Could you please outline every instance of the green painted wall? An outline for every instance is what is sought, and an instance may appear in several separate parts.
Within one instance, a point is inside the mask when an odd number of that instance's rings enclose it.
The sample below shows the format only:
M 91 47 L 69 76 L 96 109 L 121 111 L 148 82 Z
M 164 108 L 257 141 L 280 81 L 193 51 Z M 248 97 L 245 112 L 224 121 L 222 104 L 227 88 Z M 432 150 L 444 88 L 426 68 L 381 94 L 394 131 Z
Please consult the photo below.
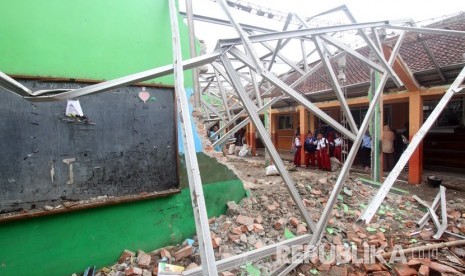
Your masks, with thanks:
M 81 79 L 106 80 L 172 63 L 171 27 L 169 15 L 168 1 L 156 0 L 75 0 L 71 1 L 55 0 L 2 0 L 0 11 L 0 70 L 8 74 L 47 77 L 57 77 Z M 189 52 L 187 28 L 179 16 L 181 40 L 184 59 L 189 58 Z M 156 79 L 150 82 L 173 85 L 173 76 L 167 76 Z M 192 87 L 192 78 L 190 71 L 185 74 L 186 87 Z
M 194 235 L 195 229 L 188 188 L 183 188 L 181 193 L 167 197 L 92 209 L 64 214 L 48 216 L 0 224 L 0 275 L 14 276 L 25 275 L 69 275 L 74 272 L 78 273 L 83 271 L 87 266 L 94 265 L 100 267 L 114 263 L 124 249 L 150 251 L 170 244 L 174 244 Z M 206 173 L 205 167 L 201 167 L 201 172 L 204 184 L 204 189 L 209 217 L 221 215 L 226 209 L 226 202 L 231 200 L 238 201 L 246 195 L 241 181 L 228 169 L 200 152 L 199 157 L 202 163 L 209 162 L 208 169 L 214 169 L 215 174 Z M 224 180 L 217 182 L 210 182 L 222 174 Z

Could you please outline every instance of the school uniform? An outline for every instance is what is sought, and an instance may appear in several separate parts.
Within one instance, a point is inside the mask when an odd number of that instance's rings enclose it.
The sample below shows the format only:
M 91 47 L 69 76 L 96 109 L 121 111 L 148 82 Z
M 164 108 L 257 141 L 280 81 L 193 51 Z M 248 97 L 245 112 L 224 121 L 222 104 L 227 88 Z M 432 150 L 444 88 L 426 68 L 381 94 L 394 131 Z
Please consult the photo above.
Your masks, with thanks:
M 361 157 L 362 165 L 365 167 L 371 167 L 371 137 L 365 134 L 363 137 L 361 151 Z
M 305 156 L 305 162 L 307 169 L 310 165 L 310 161 L 312 166 L 315 170 L 316 166 L 316 157 L 317 141 L 316 139 L 312 137 L 310 138 L 307 137 L 304 144 Z
M 294 165 L 298 167 L 302 166 L 301 165 L 301 150 L 302 146 L 299 138 L 296 137 L 294 140 L 293 146 L 294 148 Z
M 334 140 L 335 146 L 334 153 L 334 157 L 337 158 L 341 163 L 342 157 L 342 143 L 343 141 L 341 137 L 339 137 Z
M 329 146 L 328 142 L 326 138 L 323 138 L 317 141 L 317 155 L 318 165 L 319 169 L 324 170 L 331 170 L 331 168 L 329 156 Z

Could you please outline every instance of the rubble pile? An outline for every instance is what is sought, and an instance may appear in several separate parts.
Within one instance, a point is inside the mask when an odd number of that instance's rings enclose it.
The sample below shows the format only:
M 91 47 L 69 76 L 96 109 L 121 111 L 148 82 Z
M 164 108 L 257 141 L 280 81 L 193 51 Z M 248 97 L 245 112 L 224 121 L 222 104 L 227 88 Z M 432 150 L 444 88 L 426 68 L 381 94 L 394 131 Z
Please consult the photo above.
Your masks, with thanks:
M 404 262 L 400 254 L 385 256 L 386 263 L 382 261 L 381 254 L 387 254 L 400 248 L 404 249 L 442 242 L 459 240 L 461 235 L 465 235 L 465 207 L 461 198 L 447 201 L 448 231 L 459 236 L 444 234 L 439 241 L 433 239 L 436 229 L 431 221 L 422 229 L 418 229 L 416 223 L 428 211 L 409 194 L 389 194 L 368 226 L 360 227 L 354 223 L 376 191 L 376 188 L 361 183 L 358 175 L 352 173 L 346 182 L 336 204 L 322 240 L 319 249 L 323 249 L 324 255 L 313 254 L 307 262 L 300 265 L 292 275 L 426 275 L 433 272 L 442 273 L 465 273 L 465 250 L 459 247 L 436 249 L 436 255 L 420 256 L 414 253 L 405 255 Z M 234 157 L 227 157 L 226 163 L 238 173 L 248 191 L 248 196 L 239 202 L 227 202 L 227 214 L 209 219 L 212 241 L 216 259 L 220 260 L 304 234 L 308 233 L 308 226 L 300 215 L 282 179 L 278 176 L 265 176 L 265 161 L 257 158 L 240 158 Z M 101 269 L 97 275 L 165 275 L 159 271 L 161 264 L 191 269 L 200 265 L 200 256 L 197 241 L 195 237 L 179 245 L 160 249 L 149 253 L 125 251 L 115 265 Z M 295 184 L 315 224 L 319 218 L 337 178 L 338 172 L 324 172 L 300 168 L 291 172 Z M 274 255 L 222 273 L 221 275 L 268 275 L 283 263 Z M 336 257 L 344 256 L 343 262 Z M 302 252 L 303 248 L 297 248 L 297 252 Z M 389 264 L 392 256 L 397 257 Z M 433 199 L 424 199 L 430 203 Z M 351 251 L 344 255 L 343 251 Z

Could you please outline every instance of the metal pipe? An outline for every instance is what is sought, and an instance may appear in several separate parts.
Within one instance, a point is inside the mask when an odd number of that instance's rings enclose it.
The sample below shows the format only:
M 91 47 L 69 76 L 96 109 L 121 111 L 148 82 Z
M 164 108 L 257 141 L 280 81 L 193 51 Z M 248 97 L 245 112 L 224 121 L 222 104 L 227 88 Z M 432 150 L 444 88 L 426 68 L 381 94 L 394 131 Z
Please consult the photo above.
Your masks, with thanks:
M 254 65 L 254 68 L 257 73 L 260 73 L 262 69 L 260 68 L 262 67 L 259 61 L 259 59 L 254 47 L 253 47 L 251 42 L 249 38 L 244 32 L 242 28 L 236 21 L 234 17 L 230 13 L 225 0 L 218 0 L 218 2 L 224 12 L 228 18 L 234 28 L 239 35 L 242 42 L 243 46 L 250 57 Z
M 151 69 L 119 78 L 96 84 L 69 91 L 63 92 L 59 90 L 61 93 L 57 94 L 41 95 L 45 93 L 53 93 L 53 91 L 36 91 L 31 93 L 31 96 L 24 98 L 33 102 L 42 102 L 59 101 L 76 98 L 81 96 L 103 92 L 137 83 L 152 79 L 171 74 L 174 72 L 174 64 L 170 64 L 164 66 Z M 191 69 L 195 67 L 204 65 L 212 62 L 220 56 L 225 51 L 222 49 L 218 49 L 213 52 L 194 58 L 188 60 L 182 61 L 182 68 L 185 70 Z
M 224 135 L 219 139 L 212 144 L 212 147 L 216 147 L 217 145 L 221 145 L 229 139 L 228 136 L 233 135 L 240 129 L 245 126 L 250 122 L 250 118 L 246 116 L 246 118 L 233 128 Z M 262 114 L 264 112 L 269 108 L 281 98 L 281 96 L 279 96 L 274 98 L 258 110 L 258 114 Z M 218 135 L 219 129 L 218 132 L 212 135 L 215 137 L 215 134 Z M 244 114 L 247 111 L 243 110 Z
M 373 199 L 357 221 L 360 226 L 369 223 L 386 196 L 390 189 L 410 158 L 410 157 L 421 142 L 423 138 L 427 133 L 452 97 L 464 88 L 459 87 L 465 78 L 465 66 L 434 109 L 430 115 L 418 131 L 413 137 L 411 141 L 393 169 L 389 174 Z
M 388 26 L 389 21 L 375 21 L 377 22 L 359 23 L 349 24 L 333 26 L 313 28 L 307 28 L 295 30 L 290 30 L 286 31 L 263 34 L 253 35 L 249 37 L 250 43 L 256 43 L 266 41 L 284 39 L 293 38 L 297 38 L 321 34 L 354 30 L 358 30 L 367 28 Z M 227 39 L 219 40 L 218 43 L 219 46 L 223 47 L 241 44 L 241 39 L 236 38 L 232 39 Z
M 222 55 L 221 58 L 223 64 L 242 102 L 248 114 L 250 119 L 254 124 L 261 139 L 266 148 L 269 152 L 278 171 L 282 177 L 286 185 L 304 220 L 312 231 L 315 227 L 313 220 L 308 212 L 306 207 L 296 188 L 293 180 L 288 172 L 264 126 L 263 125 L 256 111 L 256 107 L 247 95 L 239 80 L 233 67 L 230 61 L 226 55 Z
M 293 246 L 305 244 L 310 239 L 311 235 L 306 234 L 301 236 L 279 242 L 275 244 L 265 246 L 259 249 L 254 250 L 250 251 L 221 260 L 217 261 L 216 265 L 219 272 L 224 271 L 231 269 L 236 268 L 247 263 L 267 257 L 276 254 L 279 248 L 288 249 Z M 183 272 L 183 275 L 196 276 L 203 276 L 206 274 L 202 274 L 202 267 L 199 267 Z
M 192 131 L 191 117 L 187 95 L 184 89 L 184 83 L 181 48 L 180 43 L 176 9 L 175 4 L 175 0 L 169 0 L 170 14 L 172 33 L 173 55 L 175 86 L 175 92 L 178 103 L 180 107 L 179 113 L 182 135 L 185 151 L 185 159 L 190 191 L 191 200 L 196 228 L 199 244 L 202 265 L 202 271 L 204 275 L 218 275 L 216 266 L 209 225 L 205 200 L 197 157 L 195 148 L 193 130 Z
M 358 128 L 353 117 L 348 104 L 344 96 L 344 94 L 339 84 L 335 73 L 330 62 L 328 56 L 324 52 L 323 44 L 319 36 L 315 36 L 314 39 L 315 45 L 319 53 L 326 70 L 327 74 L 330 78 L 331 83 L 345 116 L 352 131 L 352 133 L 357 133 Z
M 193 58 L 197 56 L 195 41 L 196 40 L 195 33 L 192 4 L 192 0 L 185 0 L 186 6 L 187 20 L 187 24 L 189 37 L 189 41 L 190 57 Z M 199 75 L 198 68 L 194 68 L 192 71 L 193 84 L 194 88 L 194 107 L 200 107 L 200 94 Z
M 308 258 L 310 252 L 315 249 L 320 240 L 324 230 L 328 222 L 338 195 L 342 189 L 343 185 L 355 158 L 362 140 L 363 135 L 367 129 L 369 123 L 379 99 L 381 96 L 389 74 L 385 72 L 375 93 L 366 114 L 355 140 L 339 175 L 334 187 L 317 225 L 316 230 L 313 234 L 309 249 L 303 254 L 303 256 L 296 260 L 281 272 L 279 275 L 286 275 L 298 265 Z M 402 43 L 405 33 L 402 33 L 397 41 L 389 59 L 388 64 L 392 66 Z

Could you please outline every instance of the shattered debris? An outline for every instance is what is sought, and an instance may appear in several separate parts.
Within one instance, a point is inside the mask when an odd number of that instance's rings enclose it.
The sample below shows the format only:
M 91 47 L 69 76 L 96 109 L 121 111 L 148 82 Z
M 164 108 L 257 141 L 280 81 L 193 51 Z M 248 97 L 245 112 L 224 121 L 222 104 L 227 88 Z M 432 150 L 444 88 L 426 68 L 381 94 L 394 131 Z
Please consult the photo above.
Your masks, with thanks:
M 452 275 L 462 275 L 465 271 L 465 250 L 459 246 L 436 250 L 437 255 L 419 256 L 415 253 L 406 253 L 404 264 L 398 249 L 416 248 L 441 242 L 460 240 L 457 236 L 447 235 L 448 232 L 465 236 L 465 207 L 462 201 L 449 201 L 447 206 L 448 222 L 447 230 L 439 242 L 431 238 L 436 229 L 430 220 L 422 229 L 418 229 L 416 223 L 427 212 L 426 208 L 417 202 L 412 195 L 389 194 L 370 224 L 364 227 L 356 226 L 355 221 L 366 206 L 367 200 L 376 192 L 376 188 L 362 183 L 356 174 L 352 174 L 347 180 L 343 191 L 339 196 L 323 238 L 321 246 L 327 254 L 323 256 L 310 256 L 310 261 L 299 266 L 290 275 L 431 275 L 435 273 L 448 273 Z M 300 215 L 280 176 L 266 176 L 264 160 L 252 157 L 241 158 L 232 156 L 219 158 L 236 172 L 249 190 L 249 196 L 238 202 L 227 202 L 227 214 L 209 220 L 213 246 L 216 260 L 221 260 L 308 233 L 308 226 Z M 160 264 L 177 266 L 189 270 L 201 265 L 197 238 L 194 238 L 176 246 L 162 248 L 149 253 L 125 251 L 115 265 L 100 269 L 98 276 L 131 275 L 159 275 Z M 337 172 L 331 173 L 300 168 L 291 173 L 297 189 L 314 221 L 318 220 L 325 205 L 337 177 Z M 221 273 L 219 275 L 268 275 L 281 265 L 276 256 L 270 256 Z M 364 251 L 368 248 L 376 248 L 369 262 L 364 262 Z M 329 255 L 333 246 L 336 256 L 345 256 L 343 262 Z M 344 254 L 349 250 L 357 255 Z M 297 252 L 303 253 L 302 245 Z M 394 261 L 390 263 L 394 251 Z

